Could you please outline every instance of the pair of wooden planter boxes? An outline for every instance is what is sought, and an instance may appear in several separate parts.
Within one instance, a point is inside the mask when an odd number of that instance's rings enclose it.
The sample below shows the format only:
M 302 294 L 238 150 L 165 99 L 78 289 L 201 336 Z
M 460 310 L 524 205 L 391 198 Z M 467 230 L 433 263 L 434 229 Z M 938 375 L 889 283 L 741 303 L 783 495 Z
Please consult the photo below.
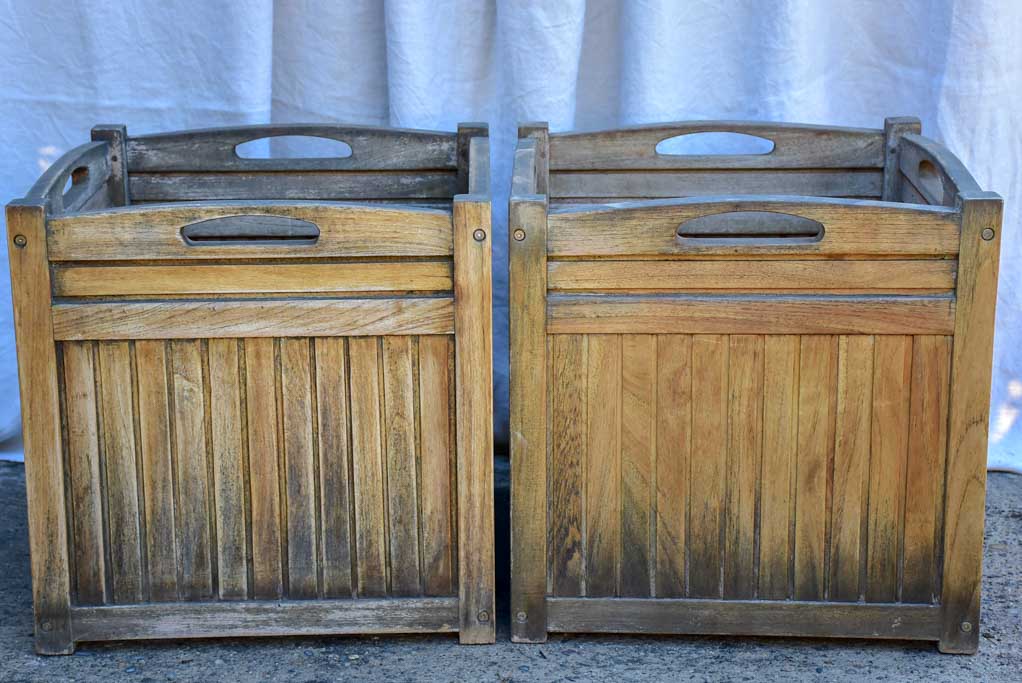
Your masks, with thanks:
M 876 637 L 938 641 L 945 652 L 974 652 L 977 646 L 989 390 L 1001 207 L 944 148 L 921 136 L 916 120 L 888 119 L 884 131 L 723 122 L 673 124 L 596 133 L 549 135 L 544 126 L 523 126 L 515 156 L 510 213 L 512 556 L 511 630 L 514 641 L 542 642 L 549 632 L 629 632 Z M 94 142 L 68 154 L 7 214 L 23 404 L 38 650 L 60 654 L 82 640 L 233 635 L 458 631 L 463 642 L 494 641 L 489 172 L 485 126 L 465 125 L 455 134 L 329 126 L 263 127 L 128 138 L 123 127 L 98 127 Z M 353 154 L 341 159 L 239 159 L 234 148 L 252 139 L 286 134 L 322 136 L 348 142 Z M 662 139 L 707 131 L 733 131 L 772 140 L 772 152 L 756 155 L 667 155 L 655 151 Z

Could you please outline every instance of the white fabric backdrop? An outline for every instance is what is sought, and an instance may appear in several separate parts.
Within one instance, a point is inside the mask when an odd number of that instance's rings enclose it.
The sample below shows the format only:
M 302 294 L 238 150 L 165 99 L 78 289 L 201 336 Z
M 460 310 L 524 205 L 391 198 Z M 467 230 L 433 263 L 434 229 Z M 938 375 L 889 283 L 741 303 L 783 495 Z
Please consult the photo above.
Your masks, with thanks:
M 546 120 L 555 131 L 685 119 L 755 119 L 880 127 L 885 115 L 920 115 L 925 131 L 959 154 L 984 188 L 1001 192 L 1006 199 L 991 429 L 990 466 L 1022 468 L 1022 353 L 1013 342 L 1022 324 L 1018 290 L 1022 284 L 1020 226 L 1022 127 L 1022 3 L 1015 0 L 685 0 L 561 0 L 557 2 L 496 0 L 212 0 L 191 2 L 0 0 L 0 139 L 5 159 L 0 171 L 0 201 L 21 195 L 43 169 L 65 150 L 87 140 L 92 123 L 127 123 L 130 133 L 273 121 L 333 121 L 453 130 L 459 121 L 490 121 L 495 174 L 496 376 L 499 438 L 506 438 L 506 197 L 516 121 Z M 0 408 L 0 435 L 17 432 L 16 372 L 8 290 L 0 292 L 0 391 L 9 398 Z

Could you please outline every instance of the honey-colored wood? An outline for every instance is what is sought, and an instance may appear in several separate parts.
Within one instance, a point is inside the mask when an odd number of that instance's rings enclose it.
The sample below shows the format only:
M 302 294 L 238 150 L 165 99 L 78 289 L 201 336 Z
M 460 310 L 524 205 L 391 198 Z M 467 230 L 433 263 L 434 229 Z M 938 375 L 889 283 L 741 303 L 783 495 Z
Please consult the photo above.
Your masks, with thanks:
M 692 338 L 684 335 L 662 335 L 657 338 L 656 380 L 657 390 L 656 404 L 657 412 L 655 495 L 656 569 L 654 585 L 656 597 L 678 598 L 686 595 L 688 504 L 691 495 L 689 473 L 693 456 L 691 446 L 691 428 L 694 405 L 692 398 Z M 592 391 L 589 400 L 591 407 L 607 399 L 607 391 Z M 616 508 L 616 500 L 597 495 L 590 489 L 587 495 Z M 590 373 L 591 381 L 598 382 L 601 378 Z M 591 572 L 600 568 L 593 559 Z M 594 336 L 590 338 L 590 352 L 592 352 Z M 604 517 L 613 514 L 603 510 Z
M 628 335 L 622 339 L 621 420 L 621 530 L 622 544 L 627 550 L 621 557 L 620 580 L 620 596 L 625 597 L 648 597 L 652 594 L 651 573 L 655 567 L 655 533 L 651 516 L 654 474 L 656 465 L 656 338 L 651 335 Z

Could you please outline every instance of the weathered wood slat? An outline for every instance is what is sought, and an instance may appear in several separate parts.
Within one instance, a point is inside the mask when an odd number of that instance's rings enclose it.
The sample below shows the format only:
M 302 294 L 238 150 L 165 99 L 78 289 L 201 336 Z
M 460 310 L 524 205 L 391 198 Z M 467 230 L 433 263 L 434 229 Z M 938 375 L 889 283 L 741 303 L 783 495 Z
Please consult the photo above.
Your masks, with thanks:
M 74 591 L 76 605 L 104 604 L 108 598 L 106 582 L 107 569 L 104 538 L 103 501 L 99 440 L 94 352 L 94 344 L 86 341 L 62 344 L 67 440 L 67 466 L 70 470 L 72 519 L 72 543 L 74 562 Z
M 348 363 L 345 340 L 340 338 L 319 338 L 314 341 L 315 349 L 315 383 L 317 395 L 317 429 L 320 475 L 319 513 L 321 518 L 322 534 L 319 540 L 323 581 L 323 598 L 349 597 L 353 596 L 351 537 L 352 522 L 350 512 L 353 505 L 352 478 L 352 450 L 349 444 L 349 435 L 351 426 L 348 380 Z
M 957 261 L 949 259 L 928 260 L 866 260 L 706 261 L 556 261 L 548 263 L 548 286 L 551 291 L 614 291 L 749 290 L 805 290 L 816 291 L 839 290 L 953 290 Z M 59 270 L 56 279 L 59 295 L 61 278 Z
M 454 310 L 452 298 L 431 298 L 357 299 L 308 299 L 133 302 L 115 303 L 108 302 L 57 304 L 53 307 L 54 335 L 58 340 L 108 339 L 176 339 L 242 337 L 360 336 L 382 334 L 447 334 L 453 332 Z
M 251 601 L 232 603 L 181 603 L 173 605 L 146 605 L 115 607 L 80 607 L 71 610 L 75 637 L 79 641 L 154 638 L 164 639 L 255 636 L 286 636 L 324 634 L 385 634 L 457 631 L 457 598 L 417 598 L 385 599 L 294 601 Z
M 105 466 L 106 507 L 108 522 L 108 542 L 112 583 L 111 599 L 116 604 L 137 603 L 143 599 L 143 559 L 141 551 L 142 531 L 140 527 L 138 491 L 137 460 L 132 395 L 131 348 L 127 342 L 102 342 L 98 346 L 100 416 L 102 437 L 101 458 Z
M 689 475 L 693 454 L 691 447 L 692 413 L 695 406 L 692 395 L 692 338 L 684 335 L 662 335 L 657 338 L 656 380 L 657 388 L 656 405 L 657 423 L 656 444 L 655 511 L 656 551 L 655 596 L 674 598 L 686 597 L 687 533 L 688 502 L 691 495 Z M 604 391 L 591 396 L 591 402 L 603 402 L 614 398 Z M 606 496 L 599 496 L 593 501 L 601 507 L 610 504 Z M 592 352 L 595 336 L 590 338 L 590 354 Z
M 457 550 L 452 528 L 452 464 L 451 407 L 449 398 L 453 389 L 451 361 L 454 349 L 449 336 L 429 335 L 418 338 L 419 443 L 421 480 L 420 492 L 421 506 L 423 589 L 426 595 L 450 595 L 454 589 L 453 559 Z
M 565 335 L 550 338 L 550 386 L 552 393 L 550 422 L 553 430 L 550 454 L 550 471 L 547 486 L 549 493 L 550 594 L 564 596 L 584 596 L 583 500 L 583 458 L 586 435 L 586 337 L 579 335 Z
M 905 472 L 908 448 L 912 359 L 912 338 L 896 336 L 876 339 L 875 346 L 873 389 L 868 541 L 866 600 L 870 602 L 891 602 L 897 600 L 905 489 Z
M 917 134 L 905 134 L 899 142 L 899 168 L 915 189 L 923 195 L 929 203 L 946 206 L 955 206 L 958 194 L 979 192 L 981 188 L 960 160 L 942 145 Z
M 127 144 L 128 168 L 131 173 L 179 171 L 236 171 L 255 170 L 272 171 L 325 170 L 424 170 L 456 167 L 456 139 L 453 133 L 376 127 L 327 124 L 275 124 L 222 128 L 200 129 L 130 137 Z M 239 144 L 275 136 L 310 136 L 343 142 L 351 148 L 351 156 L 336 158 L 287 158 L 253 159 L 240 157 L 235 149 Z
M 933 640 L 939 637 L 940 608 L 935 606 L 887 604 L 863 605 L 801 601 L 786 602 L 646 599 L 552 598 L 548 606 L 550 631 L 559 632 L 587 632 L 738 635 L 864 638 L 889 638 L 903 640 Z
M 219 597 L 224 600 L 243 599 L 249 596 L 247 569 L 247 522 L 249 511 L 246 481 L 246 463 L 244 442 L 242 388 L 244 380 L 241 373 L 239 339 L 209 339 L 208 344 L 210 411 L 210 446 L 213 469 L 212 489 L 215 502 L 216 555 Z
M 41 202 L 49 215 L 75 212 L 83 209 L 97 193 L 102 192 L 111 174 L 111 166 L 108 153 L 108 143 L 100 141 L 96 141 L 81 145 L 68 151 L 50 166 L 33 186 L 26 195 L 27 200 Z M 64 191 L 70 180 L 71 186 Z
M 417 454 L 414 386 L 416 369 L 413 364 L 413 346 L 409 337 L 385 336 L 382 341 L 383 392 L 383 413 L 385 444 L 389 555 L 391 586 L 391 594 L 399 596 L 417 595 L 421 593 L 419 538 L 418 483 L 416 467 Z
M 650 597 L 652 593 L 652 570 L 655 570 L 655 534 L 652 515 L 656 460 L 657 427 L 656 422 L 656 364 L 657 356 L 656 337 L 649 335 L 626 335 L 622 337 L 621 422 L 621 500 L 622 518 L 621 525 L 622 547 L 620 578 L 620 595 L 628 597 Z
M 380 407 L 383 399 L 383 388 L 381 384 L 379 342 L 377 338 L 356 337 L 349 340 L 351 419 L 357 576 L 357 596 L 383 596 L 388 590 L 387 571 L 386 520 L 384 494 L 383 443 L 381 439 Z
M 798 453 L 800 362 L 800 337 L 796 335 L 766 336 L 764 343 L 763 436 L 759 550 L 758 598 L 780 600 L 791 597 L 793 584 L 796 483 L 796 472 Z
M 550 176 L 550 195 L 556 199 L 571 198 L 599 198 L 612 203 L 619 197 L 666 198 L 724 194 L 767 195 L 801 195 L 819 197 L 881 198 L 883 173 L 874 169 L 839 170 L 819 169 L 811 170 L 673 171 L 587 172 L 554 171 Z
M 207 202 L 172 205 L 129 207 L 65 217 L 56 217 L 49 221 L 47 238 L 50 260 L 59 261 L 266 258 L 370 257 L 383 256 L 450 256 L 453 248 L 451 211 L 404 208 L 362 204 L 262 201 Z M 235 244 L 213 244 L 189 245 L 181 236 L 181 228 L 197 222 L 232 216 L 277 216 L 314 223 L 321 232 L 314 244 L 307 241 L 269 248 L 263 243 L 241 240 Z
M 550 138 L 550 165 L 553 170 L 664 169 L 696 169 L 815 168 L 819 167 L 848 168 L 883 167 L 883 134 L 881 130 L 816 126 L 800 124 L 730 121 L 687 121 L 674 123 L 662 123 L 605 131 L 554 134 Z M 768 139 L 774 143 L 773 150 L 766 154 L 673 155 L 656 153 L 657 143 L 675 136 L 704 132 L 721 133 L 739 133 Z
M 132 296 L 174 294 L 296 293 L 329 292 L 445 291 L 452 289 L 452 265 L 448 262 L 413 262 L 399 265 L 384 263 L 317 263 L 258 265 L 95 266 L 90 267 L 58 266 L 53 271 L 54 297 L 111 296 Z
M 864 200 L 745 195 L 745 196 L 657 200 L 605 206 L 565 208 L 550 212 L 548 249 L 551 256 L 589 256 L 625 258 L 630 256 L 723 257 L 755 259 L 781 255 L 791 258 L 841 255 L 904 255 L 955 256 L 958 249 L 958 214 L 954 209 L 910 205 L 898 206 L 888 203 Z M 771 212 L 795 215 L 819 222 L 824 226 L 824 236 L 817 241 L 795 240 L 785 244 L 781 239 L 758 241 L 754 239 L 679 239 L 676 234 L 679 225 L 694 218 L 730 212 Z
M 317 534 L 318 526 L 316 490 L 317 486 L 317 467 L 314 441 L 312 367 L 310 340 L 293 338 L 280 340 L 280 378 L 286 491 L 288 597 L 294 599 L 316 598 L 318 594 L 319 552 Z
M 278 419 L 276 393 L 276 364 L 274 339 L 255 339 L 244 340 L 244 357 L 248 451 L 251 497 L 251 517 L 253 597 L 257 599 L 280 599 L 284 593 L 282 558 L 280 467 L 278 457 Z
M 954 325 L 954 299 L 948 296 L 880 296 L 710 295 L 643 295 L 623 296 L 577 295 L 550 295 L 547 302 L 548 332 L 552 334 L 606 333 L 719 334 L 948 334 Z
M 725 518 L 728 400 L 728 337 L 715 335 L 699 335 L 692 339 L 692 399 L 700 408 L 692 414 L 691 450 L 699 456 L 692 458 L 690 469 L 689 530 L 688 551 L 689 597 L 720 598 L 722 594 L 723 532 Z
M 138 412 L 145 520 L 145 532 L 147 548 L 149 599 L 155 601 L 178 601 L 178 565 L 175 482 L 174 450 L 171 441 L 171 388 L 168 383 L 168 356 L 166 343 L 162 341 L 137 341 L 135 345 L 136 368 L 138 391 Z M 190 552 L 190 548 L 182 548 L 182 554 Z M 182 454 L 178 456 L 187 459 L 190 454 Z
M 588 341 L 584 404 L 587 408 L 587 429 L 584 449 L 585 485 L 585 519 L 586 595 L 612 597 L 618 595 L 620 567 L 622 558 L 621 507 L 622 353 L 622 338 L 617 335 L 588 335 Z

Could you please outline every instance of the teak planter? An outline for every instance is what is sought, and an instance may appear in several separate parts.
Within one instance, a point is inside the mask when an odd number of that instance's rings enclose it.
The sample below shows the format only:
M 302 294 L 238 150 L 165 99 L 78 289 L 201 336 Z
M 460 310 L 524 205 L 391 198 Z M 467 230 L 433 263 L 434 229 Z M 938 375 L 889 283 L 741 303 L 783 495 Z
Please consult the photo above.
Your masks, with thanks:
M 601 132 L 549 135 L 544 124 L 521 127 L 510 208 L 511 438 L 512 484 L 512 635 L 517 642 L 542 642 L 550 632 L 694 633 L 889 638 L 938 641 L 942 652 L 975 652 L 978 643 L 988 410 L 1002 201 L 979 187 L 957 158 L 921 133 L 916 119 L 887 119 L 884 131 L 733 122 L 680 123 Z M 705 131 L 737 132 L 773 140 L 773 151 L 763 155 L 671 156 L 655 152 L 659 140 Z
M 468 123 L 457 134 L 327 125 L 250 127 L 128 137 L 123 126 L 98 126 L 91 142 L 66 154 L 7 213 L 23 415 L 37 650 L 43 654 L 69 653 L 77 641 L 215 636 L 458 631 L 463 642 L 494 642 L 491 378 L 491 250 L 487 127 Z M 344 159 L 241 159 L 234 149 L 241 142 L 282 135 L 318 136 L 347 142 L 353 153 Z

